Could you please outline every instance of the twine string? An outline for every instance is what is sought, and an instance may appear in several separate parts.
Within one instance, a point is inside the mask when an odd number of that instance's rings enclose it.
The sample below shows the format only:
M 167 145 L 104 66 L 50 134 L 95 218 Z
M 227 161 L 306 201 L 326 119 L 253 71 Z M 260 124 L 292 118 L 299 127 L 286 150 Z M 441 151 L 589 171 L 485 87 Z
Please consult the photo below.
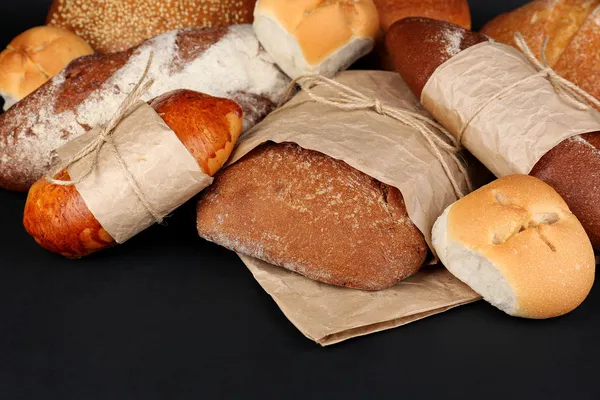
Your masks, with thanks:
M 370 110 L 398 121 L 405 125 L 418 131 L 427 142 L 441 165 L 451 184 L 456 195 L 461 199 L 465 195 L 457 182 L 447 161 L 442 152 L 446 152 L 455 162 L 460 172 L 464 176 L 469 192 L 473 189 L 467 171 L 458 155 L 458 142 L 446 129 L 434 121 L 418 113 L 389 106 L 383 103 L 379 99 L 370 97 L 337 81 L 318 75 L 307 75 L 296 78 L 292 81 L 284 97 L 284 102 L 290 96 L 297 83 L 312 101 L 344 110 Z M 335 97 L 326 98 L 315 93 L 312 89 L 319 84 L 334 91 Z M 432 128 L 436 128 L 447 137 L 450 143 L 438 136 Z
M 493 101 L 499 99 L 514 88 L 522 84 L 540 77 L 547 78 L 558 95 L 573 108 L 582 111 L 586 111 L 590 109 L 591 104 L 600 110 L 600 101 L 575 84 L 557 74 L 547 63 L 546 51 L 549 38 L 546 35 L 542 44 L 540 57 L 542 61 L 539 61 L 529 46 L 524 36 L 517 31 L 514 36 L 515 43 L 529 62 L 538 72 L 516 81 L 503 89 L 480 105 L 460 130 L 457 135 L 457 141 L 460 147 L 465 132 L 475 118 Z
M 71 158 L 63 162 L 55 168 L 45 177 L 47 181 L 55 185 L 64 186 L 73 186 L 82 182 L 91 175 L 94 170 L 98 167 L 100 152 L 105 145 L 109 145 L 110 149 L 115 153 L 117 162 L 124 173 L 130 186 L 142 204 L 157 222 L 162 222 L 162 216 L 153 209 L 132 173 L 128 168 L 113 140 L 113 134 L 117 126 L 126 118 L 139 108 L 142 103 L 137 103 L 155 81 L 151 79 L 146 80 L 152 64 L 154 54 L 150 53 L 144 72 L 134 87 L 119 106 L 109 121 L 101 127 L 96 137 Z M 93 158 L 87 168 L 77 179 L 71 180 L 62 180 L 54 178 L 59 172 L 71 166 L 77 162 L 89 156 L 91 154 Z

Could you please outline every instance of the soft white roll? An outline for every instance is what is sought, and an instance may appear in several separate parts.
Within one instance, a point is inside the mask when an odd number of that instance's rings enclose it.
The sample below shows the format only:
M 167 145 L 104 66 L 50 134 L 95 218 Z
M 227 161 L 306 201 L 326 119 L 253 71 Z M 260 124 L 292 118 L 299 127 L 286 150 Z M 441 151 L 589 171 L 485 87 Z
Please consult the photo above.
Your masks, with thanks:
M 513 316 L 541 319 L 564 315 L 579 306 L 587 296 L 594 282 L 595 270 L 595 257 L 590 241 L 580 223 L 557 192 L 542 181 L 527 175 L 513 175 L 496 180 L 449 206 L 435 224 L 433 230 L 433 245 L 440 259 L 449 271 L 472 288 L 491 304 Z
M 352 63 L 372 50 L 379 31 L 379 18 L 377 9 L 372 0 L 295 0 L 291 1 L 273 0 L 259 0 L 254 11 L 254 31 L 263 46 L 283 71 L 293 79 L 305 74 L 320 74 L 332 78 L 336 73 L 349 67 Z

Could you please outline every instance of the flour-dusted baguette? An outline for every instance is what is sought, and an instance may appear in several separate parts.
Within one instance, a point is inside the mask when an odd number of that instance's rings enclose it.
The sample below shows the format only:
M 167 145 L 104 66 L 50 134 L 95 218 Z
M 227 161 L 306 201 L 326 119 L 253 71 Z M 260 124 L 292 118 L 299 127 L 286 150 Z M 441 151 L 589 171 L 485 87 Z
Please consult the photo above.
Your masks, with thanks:
M 600 136 L 598 132 L 576 136 L 563 141 L 540 159 L 531 172 L 531 175 L 543 180 L 555 189 L 564 199 L 575 216 L 580 220 L 596 249 L 600 249 L 600 176 Z M 395 23 L 386 36 L 386 43 L 397 70 L 417 97 L 421 96 L 424 86 L 438 67 L 462 51 L 478 43 L 489 40 L 486 36 L 468 31 L 454 24 L 423 18 L 408 18 Z
M 190 29 L 170 32 L 145 42 L 138 47 L 121 53 L 88 56 L 77 60 L 35 92 L 21 101 L 0 117 L 0 186 L 12 190 L 25 190 L 48 170 L 51 163 L 51 152 L 73 138 L 107 121 L 142 74 L 152 52 L 155 56 L 148 76 L 155 81 L 143 99 L 147 100 L 174 89 L 188 89 L 235 100 L 244 109 L 244 129 L 252 126 L 273 109 L 289 82 L 261 47 L 249 24 L 208 30 Z
M 217 98 L 187 90 L 178 90 L 159 97 L 149 102 L 156 112 L 195 158 L 203 172 L 212 176 L 218 171 L 228 158 L 241 131 L 242 125 L 242 110 L 236 103 L 227 99 Z M 70 258 L 78 258 L 117 244 L 89 210 L 75 186 L 65 186 L 55 185 L 42 178 L 34 184 L 29 192 L 24 214 L 24 227 L 42 247 Z M 69 173 L 63 169 L 55 178 L 62 180 L 70 180 Z M 167 164 L 161 168 L 170 168 Z
M 384 184 L 340 161 L 318 152 L 304 149 L 295 144 L 264 144 L 218 174 L 213 185 L 203 192 L 198 204 L 197 228 L 200 236 L 242 254 L 258 258 L 301 274 L 309 278 L 334 285 L 367 290 L 385 289 L 413 274 L 423 265 L 428 252 L 428 247 L 422 234 L 409 218 L 402 195 L 398 189 Z

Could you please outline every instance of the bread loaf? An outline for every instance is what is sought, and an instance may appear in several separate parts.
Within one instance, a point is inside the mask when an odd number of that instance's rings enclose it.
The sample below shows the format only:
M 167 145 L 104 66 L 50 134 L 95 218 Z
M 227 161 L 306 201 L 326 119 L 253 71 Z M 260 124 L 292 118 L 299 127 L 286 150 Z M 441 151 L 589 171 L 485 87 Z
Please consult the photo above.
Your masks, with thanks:
M 38 90 L 20 102 L 0 117 L 0 187 L 24 191 L 48 170 L 51 160 L 51 152 L 71 139 L 108 120 L 143 73 L 151 53 L 155 54 L 148 78 L 155 80 L 143 99 L 147 100 L 175 89 L 188 89 L 235 100 L 244 109 L 244 129 L 252 126 L 272 110 L 287 86 L 289 80 L 278 69 L 261 47 L 253 33 L 251 25 L 239 25 L 231 27 L 206 30 L 190 29 L 166 33 L 125 52 L 90 56 L 78 59 Z
M 577 136 L 563 141 L 540 159 L 531 172 L 532 175 L 550 184 L 564 199 L 574 214 L 581 222 L 596 249 L 600 249 L 600 193 L 597 189 L 600 185 L 600 175 L 596 172 L 600 166 L 600 145 L 599 132 Z M 467 31 L 453 24 L 421 18 L 407 18 L 394 24 L 386 36 L 386 43 L 398 71 L 416 96 L 420 98 L 423 88 L 434 71 L 445 62 L 463 50 L 488 39 L 483 35 Z
M 157 0 L 123 0 L 117 1 L 95 0 L 54 0 L 47 16 L 47 23 L 65 28 L 72 31 L 89 42 L 99 52 L 115 52 L 122 51 L 139 44 L 145 40 L 172 30 L 192 27 L 199 28 L 212 28 L 251 23 L 255 0 L 204 0 L 200 1 L 180 0 L 161 1 Z
M 195 158 L 204 173 L 213 176 L 228 158 L 241 131 L 242 125 L 242 109 L 231 100 L 216 98 L 199 93 L 186 90 L 180 90 L 163 95 L 149 103 Z M 29 193 L 24 212 L 24 225 L 27 231 L 42 247 L 70 258 L 79 258 L 116 244 L 115 240 L 104 229 L 89 210 L 75 186 L 64 186 L 54 185 L 42 178 L 33 185 Z M 67 170 L 62 170 L 56 178 L 62 180 L 70 179 Z
M 514 46 L 514 33 L 519 32 L 526 36 L 534 54 L 540 55 L 545 35 L 549 39 L 546 52 L 546 58 L 549 66 L 553 68 L 558 73 L 579 86 L 600 100 L 600 57 L 598 57 L 598 48 L 600 48 L 600 0 L 536 0 L 520 8 L 508 13 L 500 15 L 490 22 L 482 29 L 482 33 L 487 35 L 496 40 Z
M 387 32 L 393 23 L 401 19 L 409 17 L 424 17 L 451 22 L 467 29 L 471 29 L 471 20 L 470 9 L 467 0 L 374 0 L 379 11 L 381 27 L 384 32 Z
M 452 204 L 436 222 L 433 231 L 433 244 L 441 260 L 448 270 L 481 295 L 489 302 L 510 315 L 537 319 L 555 317 L 568 313 L 581 304 L 591 290 L 595 275 L 595 258 L 591 244 L 582 226 L 559 195 L 549 186 L 537 179 L 526 175 L 513 175 L 499 179 Z
M 4 111 L 32 92 L 52 77 L 58 73 L 74 59 L 86 55 L 92 54 L 93 50 L 85 41 L 69 31 L 56 27 L 42 26 L 27 30 L 12 40 L 0 55 L 0 94 L 4 99 Z
M 258 0 L 254 14 L 254 29 L 261 43 L 285 73 L 293 79 L 305 74 L 320 74 L 331 78 L 339 71 L 348 68 L 352 63 L 372 50 L 379 31 L 379 20 L 377 10 L 372 0 L 347 0 L 327 1 L 297 0 L 293 2 L 283 2 L 279 0 Z
M 341 161 L 333 159 L 321 153 L 304 149 L 294 144 L 264 144 L 218 174 L 213 185 L 203 192 L 198 203 L 197 225 L 200 236 L 239 253 L 257 258 L 294 271 L 315 280 L 335 285 L 368 290 L 384 289 L 415 273 L 424 262 L 429 249 L 423 236 L 408 217 L 402 196 L 397 189 L 381 183 Z

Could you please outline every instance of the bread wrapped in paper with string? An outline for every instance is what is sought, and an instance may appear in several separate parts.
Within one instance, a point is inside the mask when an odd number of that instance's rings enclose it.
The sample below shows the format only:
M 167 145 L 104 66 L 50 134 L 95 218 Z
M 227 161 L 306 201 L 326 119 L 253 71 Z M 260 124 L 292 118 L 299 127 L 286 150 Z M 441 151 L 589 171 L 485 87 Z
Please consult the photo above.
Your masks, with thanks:
M 61 161 L 46 177 L 39 180 L 30 189 L 24 212 L 24 227 L 42 247 L 70 258 L 78 258 L 125 241 L 163 218 L 210 184 L 213 176 L 227 160 L 242 130 L 243 118 L 241 107 L 233 101 L 187 90 L 178 90 L 164 94 L 146 103 L 139 100 L 153 83 L 146 76 L 152 60 L 151 55 L 145 73 L 106 125 L 96 127 L 89 132 L 55 151 Z
M 516 174 L 530 174 L 549 184 L 563 197 L 573 214 L 580 220 L 596 249 L 600 249 L 600 186 L 600 115 L 600 102 L 581 88 L 557 74 L 548 64 L 545 57 L 546 39 L 541 47 L 540 62 L 528 46 L 527 38 L 517 33 L 514 40 L 520 50 L 491 40 L 483 35 L 471 32 L 453 24 L 424 18 L 408 18 L 395 23 L 387 33 L 386 43 L 397 70 L 428 111 L 467 149 L 498 177 Z
M 200 236 L 237 252 L 299 273 L 309 278 L 330 284 L 366 290 L 383 290 L 414 274 L 426 263 L 431 247 L 431 227 L 443 209 L 471 190 L 470 175 L 457 150 L 456 141 L 425 112 L 397 74 L 383 71 L 347 71 L 338 74 L 333 80 L 322 76 L 304 76 L 295 80 L 303 90 L 240 139 L 227 168 L 218 175 L 213 186 L 202 195 L 198 205 L 197 225 Z

